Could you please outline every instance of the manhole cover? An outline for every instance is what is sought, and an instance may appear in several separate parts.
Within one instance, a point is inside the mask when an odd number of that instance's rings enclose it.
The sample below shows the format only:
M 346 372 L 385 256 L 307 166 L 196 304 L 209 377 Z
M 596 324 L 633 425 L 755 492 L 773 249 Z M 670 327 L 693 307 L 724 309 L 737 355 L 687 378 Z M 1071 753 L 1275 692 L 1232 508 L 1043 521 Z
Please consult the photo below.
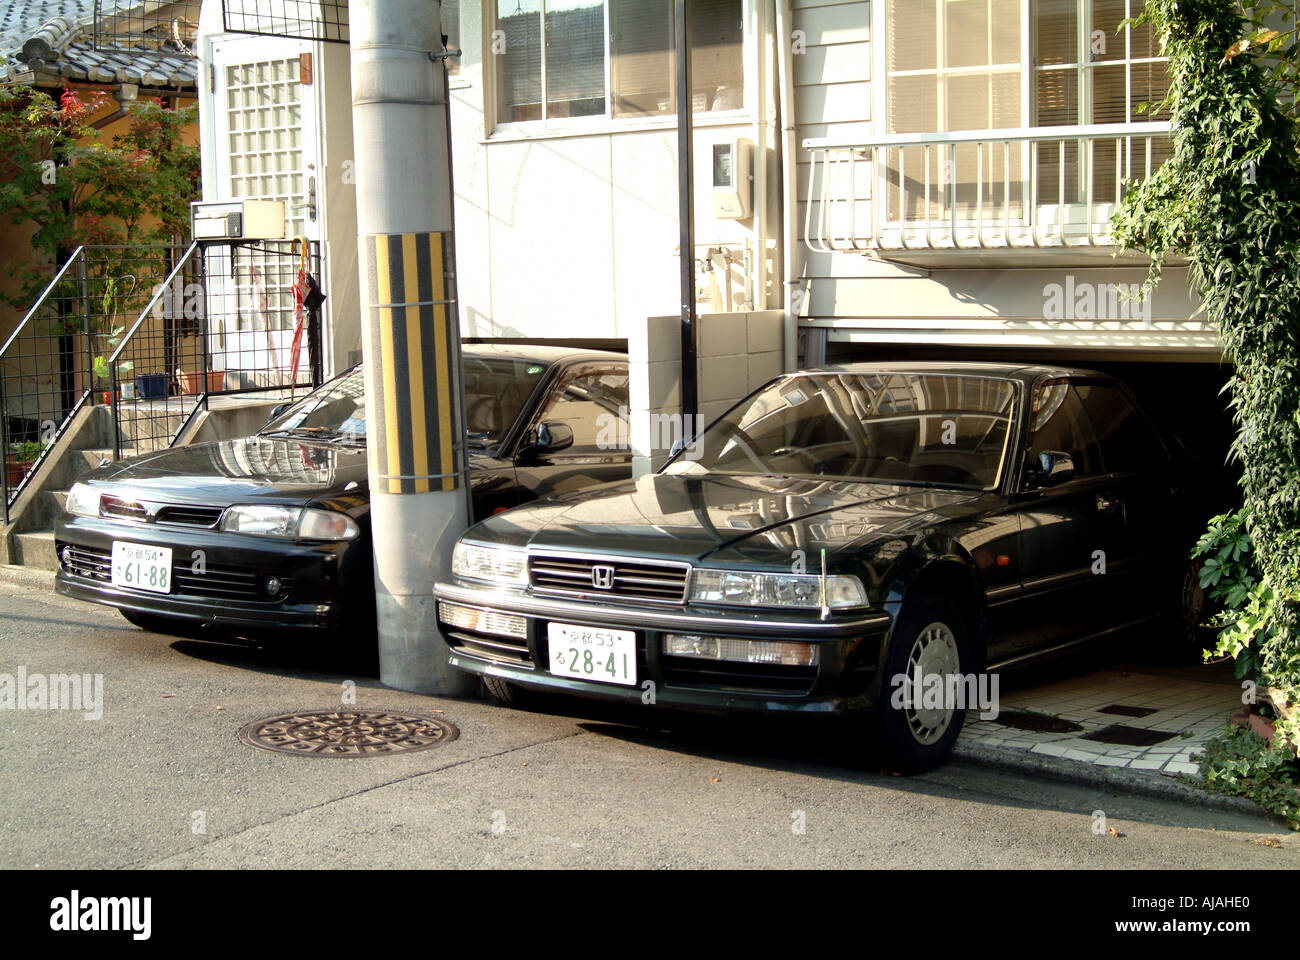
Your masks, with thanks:
M 266 750 L 297 755 L 328 757 L 366 757 L 424 750 L 456 739 L 459 733 L 456 727 L 440 720 L 412 715 L 383 712 L 326 710 L 282 715 L 249 723 L 240 730 L 239 737 L 246 744 Z
M 1070 733 L 1080 731 L 1084 728 L 1077 723 L 1048 715 L 1024 711 L 1002 712 L 994 721 L 999 724 L 1023 731 L 1049 733 Z

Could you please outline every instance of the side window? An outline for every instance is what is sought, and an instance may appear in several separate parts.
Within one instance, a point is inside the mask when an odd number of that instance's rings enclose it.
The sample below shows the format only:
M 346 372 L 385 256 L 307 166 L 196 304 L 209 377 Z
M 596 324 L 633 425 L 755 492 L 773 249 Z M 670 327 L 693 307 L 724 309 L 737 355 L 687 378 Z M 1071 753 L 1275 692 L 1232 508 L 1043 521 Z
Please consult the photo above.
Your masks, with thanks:
M 1035 394 L 1028 455 L 1033 461 L 1041 452 L 1057 451 L 1069 454 L 1074 462 L 1076 477 L 1094 476 L 1103 472 L 1099 446 L 1086 415 L 1076 388 L 1067 381 L 1057 381 L 1040 386 Z
M 1094 431 L 1098 438 L 1104 467 L 1107 472 L 1130 472 L 1140 470 L 1163 458 L 1163 445 L 1149 424 L 1121 389 L 1111 384 L 1080 384 L 1078 390 Z
M 603 452 L 627 452 L 630 447 L 628 416 L 628 374 L 625 369 L 588 367 L 570 371 L 553 390 L 537 418 L 538 423 L 545 421 L 566 423 L 572 430 L 574 438 L 570 453 L 591 455 Z

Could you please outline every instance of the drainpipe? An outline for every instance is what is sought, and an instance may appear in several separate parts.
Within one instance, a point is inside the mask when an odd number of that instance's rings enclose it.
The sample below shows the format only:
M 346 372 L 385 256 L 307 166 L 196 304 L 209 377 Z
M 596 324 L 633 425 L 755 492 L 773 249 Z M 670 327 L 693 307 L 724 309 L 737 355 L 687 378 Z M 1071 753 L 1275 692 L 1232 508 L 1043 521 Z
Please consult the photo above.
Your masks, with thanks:
M 693 213 L 693 165 L 692 86 L 691 82 L 689 4 L 684 0 L 675 0 L 675 46 L 677 65 L 676 75 L 679 215 L 679 263 L 681 338 L 681 405 L 684 439 L 698 432 L 696 421 L 698 413 L 697 348 Z
M 456 319 L 446 77 L 442 62 L 430 56 L 441 51 L 440 4 L 416 0 L 351 0 L 349 7 L 359 260 L 368 432 L 368 467 L 381 682 L 397 689 L 436 695 L 470 695 L 476 683 L 448 665 L 449 646 L 437 630 L 433 584 L 449 572 L 451 549 L 468 521 L 459 376 L 459 334 Z
M 778 120 L 780 127 L 780 154 L 782 169 L 782 239 L 781 260 L 784 279 L 783 288 L 784 332 L 784 365 L 787 372 L 796 369 L 798 364 L 797 329 L 799 307 L 796 297 L 802 259 L 798 238 L 797 223 L 796 131 L 793 104 L 793 61 L 790 0 L 775 0 L 778 83 Z
M 753 260 L 753 287 L 750 298 L 751 310 L 759 311 L 768 309 L 767 288 L 767 233 L 769 220 L 767 206 L 768 119 L 769 115 L 768 44 L 771 2 L 767 2 L 755 7 L 756 28 L 754 32 L 757 51 L 756 80 L 757 100 L 755 108 L 754 137 L 753 200 L 753 230 L 755 253 Z

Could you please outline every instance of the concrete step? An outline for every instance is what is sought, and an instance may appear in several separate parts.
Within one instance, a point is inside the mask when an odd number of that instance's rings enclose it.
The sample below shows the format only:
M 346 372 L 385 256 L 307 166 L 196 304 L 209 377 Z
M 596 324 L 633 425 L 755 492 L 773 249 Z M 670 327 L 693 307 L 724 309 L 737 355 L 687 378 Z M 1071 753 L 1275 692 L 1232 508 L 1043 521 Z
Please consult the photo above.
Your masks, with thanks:
M 47 496 L 53 503 L 54 515 L 57 516 L 64 512 L 69 491 L 67 490 L 56 490 L 54 491 L 46 491 Z
M 24 566 L 52 571 L 57 569 L 57 559 L 53 529 L 49 530 L 19 533 L 14 536 L 16 562 Z

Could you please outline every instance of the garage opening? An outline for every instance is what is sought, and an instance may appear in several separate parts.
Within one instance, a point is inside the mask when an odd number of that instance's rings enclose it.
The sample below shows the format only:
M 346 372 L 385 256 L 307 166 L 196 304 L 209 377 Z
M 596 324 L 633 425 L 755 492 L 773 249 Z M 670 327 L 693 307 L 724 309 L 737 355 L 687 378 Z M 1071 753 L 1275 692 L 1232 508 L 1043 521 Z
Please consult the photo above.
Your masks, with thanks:
M 1082 368 L 1106 373 L 1126 382 L 1133 390 L 1143 410 L 1161 427 L 1171 433 L 1194 455 L 1217 513 L 1234 509 L 1239 505 L 1240 466 L 1228 461 L 1228 452 L 1235 432 L 1224 387 L 1230 374 L 1230 365 L 1223 361 L 1158 361 L 1145 357 L 1094 357 L 1084 354 L 1047 350 L 869 344 L 831 341 L 826 346 L 827 363 L 914 361 L 1019 362 Z

